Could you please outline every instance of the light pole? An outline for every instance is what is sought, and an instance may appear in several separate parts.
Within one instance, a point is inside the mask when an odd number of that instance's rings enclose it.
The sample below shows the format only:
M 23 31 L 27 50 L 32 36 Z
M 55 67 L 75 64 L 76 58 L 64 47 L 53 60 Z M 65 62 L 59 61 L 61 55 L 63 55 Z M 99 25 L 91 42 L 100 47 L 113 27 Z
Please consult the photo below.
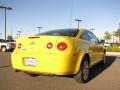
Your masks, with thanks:
M 0 33 L 0 39 L 2 34 L 3 33 Z
M 22 32 L 23 31 L 18 31 L 18 36 L 20 39 L 20 36 Z
M 15 38 L 18 38 L 18 34 L 16 34 L 17 37 Z
M 5 10 L 5 41 L 6 39 L 6 11 L 8 10 L 12 10 L 12 8 L 11 7 L 1 6 L 0 7 L 0 8 Z
M 78 30 L 79 28 L 79 22 L 83 21 L 79 19 L 76 19 L 74 20 L 78 22 Z
M 40 33 L 40 29 L 44 28 L 42 27 L 37 27 L 39 31 L 38 33 Z
M 92 29 L 90 29 L 93 34 L 93 31 L 96 29 L 94 28 Z

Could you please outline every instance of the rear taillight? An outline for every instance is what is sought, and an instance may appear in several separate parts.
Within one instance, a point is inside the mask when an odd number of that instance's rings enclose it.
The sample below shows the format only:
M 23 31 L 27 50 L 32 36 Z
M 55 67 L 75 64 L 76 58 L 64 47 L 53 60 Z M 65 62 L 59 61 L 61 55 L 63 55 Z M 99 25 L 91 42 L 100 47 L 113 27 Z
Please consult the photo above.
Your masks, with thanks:
M 47 45 L 47 48 L 50 49 L 53 47 L 53 44 L 49 42 Z
M 67 44 L 65 42 L 61 42 L 57 44 L 57 49 L 62 51 L 66 49 L 67 49 Z
M 20 42 L 18 45 L 18 49 L 20 49 L 22 45 Z

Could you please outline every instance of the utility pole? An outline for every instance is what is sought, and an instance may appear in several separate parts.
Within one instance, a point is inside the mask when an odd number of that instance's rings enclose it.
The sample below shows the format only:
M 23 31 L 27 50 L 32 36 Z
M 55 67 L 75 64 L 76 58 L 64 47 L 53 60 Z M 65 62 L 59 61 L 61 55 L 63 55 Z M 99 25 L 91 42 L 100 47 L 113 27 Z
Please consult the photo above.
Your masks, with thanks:
M 76 19 L 74 20 L 78 22 L 78 30 L 79 28 L 79 22 L 83 21 L 79 19 Z
M 20 39 L 20 36 L 22 32 L 23 31 L 18 31 L 18 36 Z
M 39 31 L 38 34 L 40 33 L 40 29 L 44 28 L 42 27 L 38 27 L 40 26 L 37 27 Z
M 1 6 L 0 7 L 0 8 L 5 10 L 5 41 L 6 39 L 6 14 L 7 10 L 12 10 L 12 8 L 11 7 Z

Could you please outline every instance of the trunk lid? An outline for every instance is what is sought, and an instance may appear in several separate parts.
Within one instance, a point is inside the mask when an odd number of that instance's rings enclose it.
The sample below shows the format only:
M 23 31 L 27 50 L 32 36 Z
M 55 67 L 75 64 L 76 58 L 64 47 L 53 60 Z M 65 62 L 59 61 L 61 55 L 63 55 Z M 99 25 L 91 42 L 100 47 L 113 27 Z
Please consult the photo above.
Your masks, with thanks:
M 16 41 L 17 45 L 16 46 L 16 51 L 21 52 L 37 53 L 49 53 L 58 52 L 59 50 L 57 48 L 57 44 L 60 42 L 65 42 L 67 44 L 67 48 L 69 45 L 69 49 L 72 47 L 70 43 L 71 42 L 69 38 L 72 38 L 68 36 L 54 36 L 44 35 L 45 36 L 41 35 L 41 36 L 37 36 L 29 37 L 20 38 L 17 40 Z M 53 48 L 48 48 L 51 47 Z M 18 48 L 19 47 L 21 48 Z

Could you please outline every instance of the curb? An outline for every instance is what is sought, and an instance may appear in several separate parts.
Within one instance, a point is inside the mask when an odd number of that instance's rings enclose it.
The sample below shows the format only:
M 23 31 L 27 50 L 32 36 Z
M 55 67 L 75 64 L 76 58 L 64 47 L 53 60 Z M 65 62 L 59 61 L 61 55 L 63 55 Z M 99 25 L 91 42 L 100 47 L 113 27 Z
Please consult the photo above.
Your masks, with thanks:
M 106 52 L 106 55 L 111 55 L 120 56 L 120 52 Z

